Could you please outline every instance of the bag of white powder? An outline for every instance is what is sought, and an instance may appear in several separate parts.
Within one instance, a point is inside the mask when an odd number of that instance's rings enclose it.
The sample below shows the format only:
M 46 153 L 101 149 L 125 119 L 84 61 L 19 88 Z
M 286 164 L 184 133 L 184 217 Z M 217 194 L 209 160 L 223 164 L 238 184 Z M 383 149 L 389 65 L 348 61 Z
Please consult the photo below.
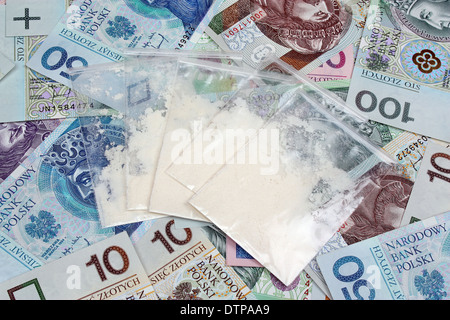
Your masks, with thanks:
M 295 98 L 280 109 L 259 131 L 252 142 L 240 149 L 235 155 L 235 159 L 231 160 L 218 172 L 191 198 L 190 203 L 208 219 L 222 230 L 285 284 L 289 285 L 339 228 L 374 185 L 370 177 L 365 174 L 376 165 L 384 172 L 395 163 L 378 149 L 330 114 L 328 110 L 314 101 L 299 86 L 295 94 Z M 269 171 L 263 162 L 251 163 L 252 150 L 257 150 L 257 156 L 272 159 L 274 164 Z M 270 148 L 264 145 L 266 141 L 260 137 L 270 137 Z M 253 143 L 257 149 L 247 148 Z

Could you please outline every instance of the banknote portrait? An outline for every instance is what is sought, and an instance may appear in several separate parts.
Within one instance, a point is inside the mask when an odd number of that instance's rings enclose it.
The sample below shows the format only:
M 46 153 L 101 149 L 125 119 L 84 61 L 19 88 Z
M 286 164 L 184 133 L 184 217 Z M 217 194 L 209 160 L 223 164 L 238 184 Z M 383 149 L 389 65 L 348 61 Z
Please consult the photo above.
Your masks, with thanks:
M 401 221 L 413 187 L 413 182 L 405 178 L 393 170 L 385 171 L 382 164 L 378 164 L 367 173 L 367 177 L 371 179 L 375 187 L 365 194 L 363 202 L 359 205 L 346 222 L 347 226 L 340 231 L 347 244 L 352 244 L 378 235 L 395 229 L 400 227 Z
M 16 122 L 0 123 L 0 182 L 4 181 L 22 162 L 53 130 L 59 123 L 59 120 L 52 120 L 42 121 L 38 121 Z
M 390 7 L 393 22 L 405 27 L 423 38 L 435 41 L 450 42 L 450 0 L 386 0 L 386 2 Z
M 166 0 L 125 0 L 126 5 L 132 10 L 142 16 L 151 18 L 155 16 L 157 13 L 155 9 L 164 9 L 170 12 L 182 21 L 184 26 L 188 26 L 190 25 L 196 27 L 201 21 L 207 12 L 213 1 L 214 0 L 180 0 L 176 1 Z
M 351 20 L 352 14 L 348 12 L 335 0 L 251 0 L 256 10 L 257 5 L 264 10 L 267 15 L 258 22 L 269 27 L 260 29 L 267 35 L 271 33 L 276 34 L 270 36 L 271 39 L 302 54 L 310 54 L 328 51 L 336 46 L 348 28 Z
M 0 177 L 2 180 L 6 179 L 17 166 L 21 159 L 31 146 L 36 135 L 37 131 L 37 125 L 32 122 L 26 122 L 24 123 L 8 123 L 0 124 Z
M 61 135 L 49 150 L 41 156 L 43 160 L 41 166 L 41 176 L 40 180 L 43 185 L 49 184 L 53 185 L 53 192 L 63 207 L 74 215 L 85 220 L 98 220 L 98 214 L 96 210 L 96 204 L 93 186 L 85 148 L 86 142 L 79 127 L 75 127 Z

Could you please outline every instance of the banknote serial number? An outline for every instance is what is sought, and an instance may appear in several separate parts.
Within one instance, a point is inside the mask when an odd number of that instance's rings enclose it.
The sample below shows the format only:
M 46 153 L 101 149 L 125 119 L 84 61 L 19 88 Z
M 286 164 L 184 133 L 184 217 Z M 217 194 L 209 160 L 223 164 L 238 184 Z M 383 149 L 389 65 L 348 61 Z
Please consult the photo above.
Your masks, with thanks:
M 222 34 L 228 38 L 232 37 L 241 31 L 246 27 L 251 24 L 263 18 L 267 15 L 263 10 L 260 10 L 259 12 L 253 13 L 248 17 L 242 20 L 238 23 L 231 27 Z
M 179 40 L 178 45 L 175 49 L 180 49 L 184 47 L 187 42 L 191 37 L 193 34 L 193 33 L 195 30 L 196 29 L 191 26 L 190 26 L 186 28 L 185 33 L 181 39 Z
M 419 138 L 408 146 L 396 154 L 398 161 L 405 159 L 413 154 L 417 150 L 421 149 L 421 147 L 425 145 L 428 139 L 426 136 L 421 136 L 423 137 Z
M 81 112 L 86 110 L 90 108 L 90 109 L 94 109 L 95 107 L 93 103 L 88 103 L 82 102 L 80 103 L 73 103 L 62 105 L 41 105 L 37 111 L 40 113 L 53 112 L 57 111 L 61 112 L 68 111 L 74 111 Z

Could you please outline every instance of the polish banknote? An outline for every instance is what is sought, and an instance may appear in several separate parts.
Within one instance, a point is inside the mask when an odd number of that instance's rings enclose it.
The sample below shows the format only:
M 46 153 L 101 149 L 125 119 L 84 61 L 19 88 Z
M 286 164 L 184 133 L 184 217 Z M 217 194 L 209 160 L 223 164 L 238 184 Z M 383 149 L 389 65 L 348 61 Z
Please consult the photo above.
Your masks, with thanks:
M 9 122 L 0 124 L 0 135 L 1 139 L 0 148 L 0 156 L 1 160 L 0 167 L 0 183 L 4 181 L 19 165 L 33 153 L 35 149 L 39 147 L 42 142 L 59 126 L 62 120 L 60 119 L 56 119 L 54 120 L 38 120 L 30 122 Z
M 15 241 L 4 233 L 0 231 L 0 257 L 2 264 L 0 275 L 0 283 L 39 267 L 40 267 L 44 264 L 39 259 L 27 250 L 25 249 Z
M 311 295 L 314 291 L 313 286 L 313 282 L 307 273 L 303 271 L 296 277 L 292 283 L 285 285 L 268 270 L 262 266 L 256 267 L 251 267 L 233 264 L 231 266 L 228 260 L 230 252 L 228 247 L 230 242 L 225 233 L 224 233 L 213 225 L 209 224 L 201 227 L 201 229 L 206 235 L 209 240 L 217 249 L 220 254 L 226 258 L 226 265 L 231 267 L 251 290 L 253 295 L 259 300 L 307 300 L 311 299 Z M 178 217 L 175 221 L 181 220 Z M 315 291 L 319 291 L 318 287 Z
M 0 94 L 3 102 L 0 107 L 0 115 L 2 122 L 12 122 L 32 120 L 53 119 L 70 117 L 82 115 L 87 111 L 92 110 L 93 105 L 89 105 L 86 97 L 77 96 L 67 87 L 48 78 L 26 66 L 27 61 L 29 60 L 46 38 L 46 36 L 27 36 L 5 37 L 5 23 L 0 25 L 0 54 L 13 63 L 14 68 L 4 77 L 0 83 Z M 0 3 L 0 20 L 4 22 L 5 16 L 5 2 Z M 69 6 L 70 0 L 65 0 L 65 7 Z M 2 63 L 1 70 L 8 65 Z
M 146 2 L 135 0 L 75 0 L 67 10 L 46 40 L 27 63 L 28 67 L 66 86 L 71 86 L 67 70 L 71 68 L 109 62 L 117 62 L 123 60 L 122 50 L 131 48 L 152 49 L 177 49 L 181 50 L 190 49 L 196 44 L 189 40 L 194 32 L 202 33 L 198 28 L 204 17 L 208 18 L 208 10 L 214 10 L 220 1 L 205 0 L 193 2 L 187 1 L 178 1 L 174 2 L 158 1 Z
M 418 220 L 422 220 L 427 218 L 450 210 L 450 202 L 447 197 L 450 193 L 450 149 L 434 142 L 430 142 L 423 157 L 420 169 L 417 175 L 416 181 L 412 190 L 411 195 L 404 214 L 404 224 Z
M 272 299 L 285 300 L 309 300 L 312 288 L 312 280 L 308 273 L 303 271 L 296 277 L 292 283 L 285 285 L 268 270 L 255 259 L 238 244 L 229 237 L 226 237 L 226 264 L 235 268 L 247 269 L 256 273 L 259 274 L 259 278 L 251 289 L 258 300 Z
M 332 57 L 324 63 L 307 74 L 310 79 L 316 82 L 324 81 L 339 80 L 351 79 L 352 71 L 353 73 L 354 59 L 353 54 L 354 50 L 353 46 L 349 46 Z
M 450 50 L 448 28 L 445 22 L 447 18 L 443 18 L 436 14 L 427 18 L 424 14 L 420 15 L 420 7 L 424 13 L 430 5 L 428 1 L 418 1 L 411 3 L 411 11 L 405 11 L 401 0 L 372 0 L 356 61 L 347 101 L 352 108 L 372 119 L 404 130 L 446 141 L 450 140 L 450 133 L 445 115 L 448 111 L 444 102 L 449 99 L 448 72 L 449 54 Z M 444 15 L 450 8 L 446 0 L 435 5 L 434 10 Z
M 449 270 L 450 263 L 448 222 L 450 218 L 450 213 L 447 212 L 368 239 L 341 249 L 317 257 L 320 268 L 334 300 L 448 300 Z
M 414 182 L 418 173 L 428 144 L 431 139 L 426 136 L 413 133 L 407 131 L 403 131 L 394 139 L 382 148 L 393 157 L 401 166 L 402 176 L 407 179 Z
M 157 300 L 157 296 L 150 284 L 142 264 L 127 234 L 124 232 L 104 240 L 68 256 L 16 277 L 0 284 L 0 297 L 4 300 L 102 300 L 137 298 L 148 300 Z
M 238 244 L 229 237 L 226 237 L 226 261 L 227 265 L 235 266 L 256 267 L 264 267 Z
M 12 159 L 12 154 L 17 153 L 17 161 L 21 161 L 17 168 L 0 184 L 0 231 L 4 233 L 43 262 L 47 263 L 58 259 L 99 241 L 111 237 L 117 232 L 126 231 L 131 233 L 136 229 L 137 225 L 125 225 L 115 228 L 102 228 L 91 183 L 91 172 L 87 162 L 85 146 L 89 144 L 82 135 L 78 119 L 66 119 L 58 126 L 23 160 L 20 145 L 14 146 L 9 153 L 9 158 Z M 71 161 L 67 158 L 70 153 Z
M 255 298 L 250 289 L 234 270 L 225 264 L 225 259 L 201 230 L 188 228 L 178 229 L 174 227 L 175 221 L 170 217 L 155 220 L 148 232 L 134 245 L 150 281 L 160 299 L 167 300 L 254 300 Z
M 326 62 L 335 55 L 350 47 L 357 45 L 363 28 L 368 5 L 368 1 L 331 1 L 327 0 L 319 1 L 314 5 L 300 0 L 296 1 L 228 0 L 222 3 L 205 32 L 224 50 L 241 52 L 247 65 L 257 68 L 264 68 L 264 57 L 270 54 L 274 54 L 297 69 L 301 69 L 307 74 Z M 353 57 L 347 57 L 351 62 Z

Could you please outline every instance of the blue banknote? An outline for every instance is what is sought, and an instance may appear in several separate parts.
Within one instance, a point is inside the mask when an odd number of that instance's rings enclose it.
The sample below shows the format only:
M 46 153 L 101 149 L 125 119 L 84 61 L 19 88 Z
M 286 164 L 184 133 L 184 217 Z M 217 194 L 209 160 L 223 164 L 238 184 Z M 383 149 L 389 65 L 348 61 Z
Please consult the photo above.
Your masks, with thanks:
M 155 0 L 151 1 L 133 0 L 75 0 L 47 38 L 26 65 L 36 71 L 64 85 L 71 86 L 69 75 L 67 71 L 70 68 L 123 60 L 122 50 L 131 48 L 142 49 L 192 49 L 195 44 L 191 39 L 194 32 L 202 33 L 197 27 L 206 28 L 207 23 L 203 22 L 203 18 L 210 19 L 211 15 L 207 14 L 214 0 L 187 0 L 171 1 Z M 217 6 L 220 1 L 216 1 L 213 6 Z
M 317 257 L 318 263 L 334 300 L 449 300 L 450 235 L 448 225 L 450 217 L 450 211 L 379 235 Z
M 86 148 L 93 141 L 86 141 L 81 131 L 79 119 L 65 119 L 0 185 L 0 231 L 8 236 L 43 262 L 53 261 L 80 249 L 107 238 L 119 232 L 126 231 L 130 234 L 137 228 L 139 224 L 125 225 L 113 228 L 103 228 L 99 220 L 99 216 L 91 181 L 91 171 L 87 161 Z
M 25 249 L 15 241 L 5 234 L 0 231 L 0 259 L 1 263 L 0 272 L 0 283 L 21 274 L 39 267 L 43 265 L 41 261 L 27 250 Z

